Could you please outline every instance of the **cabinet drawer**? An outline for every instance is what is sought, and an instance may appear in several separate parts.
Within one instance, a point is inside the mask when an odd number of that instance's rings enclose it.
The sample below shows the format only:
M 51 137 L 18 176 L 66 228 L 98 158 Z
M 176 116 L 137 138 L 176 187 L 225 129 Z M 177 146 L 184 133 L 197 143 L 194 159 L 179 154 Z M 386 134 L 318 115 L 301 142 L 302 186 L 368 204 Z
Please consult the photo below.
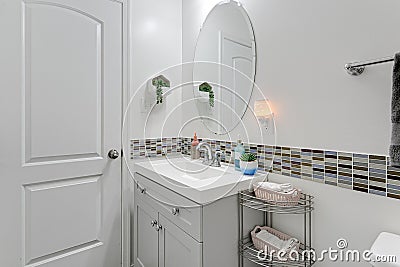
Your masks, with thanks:
M 202 241 L 202 207 L 198 204 L 181 195 L 180 195 L 169 189 L 150 180 L 144 176 L 138 173 L 135 173 L 135 178 L 137 182 L 135 194 L 139 194 L 145 201 L 172 222 L 191 236 L 200 242 Z

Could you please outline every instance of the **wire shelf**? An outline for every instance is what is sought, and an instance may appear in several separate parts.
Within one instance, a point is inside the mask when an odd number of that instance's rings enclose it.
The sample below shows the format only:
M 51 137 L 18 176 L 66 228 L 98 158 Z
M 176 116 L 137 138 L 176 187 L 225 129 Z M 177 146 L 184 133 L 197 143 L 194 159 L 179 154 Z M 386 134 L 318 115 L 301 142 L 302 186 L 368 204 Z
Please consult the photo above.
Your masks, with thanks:
M 301 243 L 298 253 L 299 257 L 295 260 L 290 259 L 282 260 L 284 259 L 279 259 L 277 255 L 271 256 L 272 255 L 267 255 L 255 248 L 250 238 L 245 238 L 240 241 L 240 253 L 242 257 L 258 265 L 271 267 L 274 266 L 298 266 L 307 267 L 312 266 L 315 262 L 315 260 L 312 253 L 308 253 L 315 250 Z M 296 255 L 292 255 L 293 257 Z
M 265 200 L 256 197 L 254 192 L 249 190 L 245 190 L 240 192 L 239 193 L 239 201 L 242 206 L 256 210 L 264 212 L 282 214 L 301 214 L 310 213 L 313 209 L 313 196 L 302 193 L 302 195 L 300 199 L 296 205 L 289 206 L 285 206 L 284 202 L 281 203 L 277 202 L 271 203 Z

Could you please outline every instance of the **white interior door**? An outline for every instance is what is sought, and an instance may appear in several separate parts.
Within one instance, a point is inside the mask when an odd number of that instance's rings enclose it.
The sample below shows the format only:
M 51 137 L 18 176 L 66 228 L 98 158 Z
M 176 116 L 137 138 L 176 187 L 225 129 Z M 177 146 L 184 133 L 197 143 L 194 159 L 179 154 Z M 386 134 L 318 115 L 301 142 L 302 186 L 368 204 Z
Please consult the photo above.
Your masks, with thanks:
M 122 22 L 123 2 L 118 0 L 0 0 L 0 145 L 2 152 L 0 158 L 0 266 L 9 267 L 29 266 L 66 267 L 112 267 L 121 265 L 121 158 L 113 160 L 107 157 L 109 149 L 121 150 L 122 41 Z

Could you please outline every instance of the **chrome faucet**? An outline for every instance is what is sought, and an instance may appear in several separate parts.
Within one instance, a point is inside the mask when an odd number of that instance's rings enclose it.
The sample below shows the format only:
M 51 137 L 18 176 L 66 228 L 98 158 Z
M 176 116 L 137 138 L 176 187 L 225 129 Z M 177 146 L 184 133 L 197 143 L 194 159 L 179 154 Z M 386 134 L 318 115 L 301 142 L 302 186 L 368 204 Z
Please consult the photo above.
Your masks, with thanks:
M 210 165 L 212 161 L 212 151 L 211 147 L 208 143 L 202 142 L 197 145 L 196 149 L 200 151 L 204 151 L 204 157 L 203 164 L 208 165 Z
M 221 151 L 216 151 L 213 157 L 212 152 L 211 146 L 208 143 L 202 142 L 197 145 L 196 149 L 200 151 L 200 150 L 204 151 L 204 157 L 203 164 L 215 167 L 221 167 Z M 202 148 L 205 147 L 205 149 Z

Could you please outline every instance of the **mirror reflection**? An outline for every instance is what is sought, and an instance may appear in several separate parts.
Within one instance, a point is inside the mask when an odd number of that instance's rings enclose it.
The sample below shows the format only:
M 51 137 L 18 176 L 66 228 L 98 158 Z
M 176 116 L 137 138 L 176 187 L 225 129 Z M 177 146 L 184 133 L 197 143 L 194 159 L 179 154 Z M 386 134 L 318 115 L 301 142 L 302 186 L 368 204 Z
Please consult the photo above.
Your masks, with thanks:
M 196 101 L 196 105 L 206 127 L 215 134 L 225 134 L 233 130 L 239 123 L 247 109 L 253 90 L 256 68 L 256 54 L 254 32 L 248 14 L 240 3 L 236 1 L 229 1 L 223 2 L 215 6 L 208 15 L 203 25 L 198 38 L 194 60 L 196 63 L 193 70 L 194 90 L 194 94 Z M 204 63 L 206 62 L 212 62 L 216 64 Z

